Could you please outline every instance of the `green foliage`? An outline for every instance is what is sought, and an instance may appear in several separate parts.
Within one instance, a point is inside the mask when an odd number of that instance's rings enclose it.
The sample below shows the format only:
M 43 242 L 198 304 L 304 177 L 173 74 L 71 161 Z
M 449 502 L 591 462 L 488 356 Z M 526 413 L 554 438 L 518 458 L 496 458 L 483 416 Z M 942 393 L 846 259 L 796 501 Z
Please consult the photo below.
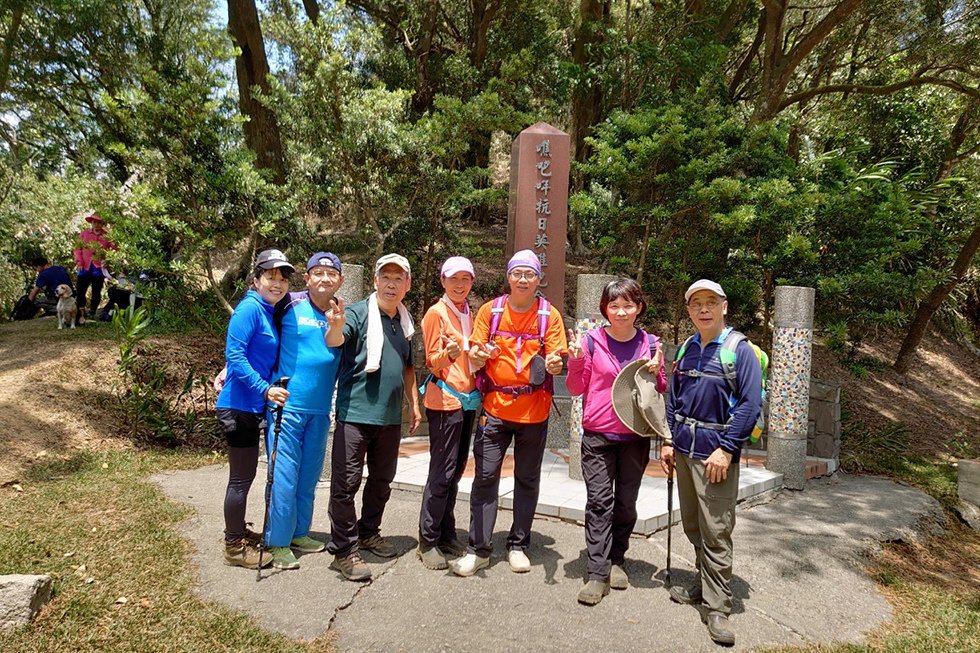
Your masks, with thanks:
M 207 378 L 196 378 L 194 367 L 189 368 L 177 394 L 169 392 L 167 371 L 149 356 L 146 340 L 151 322 L 150 314 L 145 306 L 138 309 L 118 310 L 114 312 L 112 322 L 118 345 L 120 382 L 116 392 L 130 437 L 134 439 L 147 439 L 157 445 L 172 446 L 194 442 L 214 435 L 216 426 L 210 417 L 204 417 L 203 413 L 209 412 L 206 395 L 200 406 L 191 393 L 197 385 L 208 388 Z M 185 398 L 191 401 L 181 409 Z

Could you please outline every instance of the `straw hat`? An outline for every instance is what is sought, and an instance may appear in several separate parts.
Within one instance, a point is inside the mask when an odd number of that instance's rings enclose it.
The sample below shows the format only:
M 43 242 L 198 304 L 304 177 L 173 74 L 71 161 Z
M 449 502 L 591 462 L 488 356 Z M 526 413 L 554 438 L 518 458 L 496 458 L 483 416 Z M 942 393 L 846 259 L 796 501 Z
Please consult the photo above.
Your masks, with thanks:
M 648 359 L 641 359 L 632 362 L 623 368 L 614 381 L 611 392 L 614 411 L 621 422 L 636 434 L 646 437 L 670 437 L 667 426 L 664 398 L 657 390 L 657 376 L 646 370 Z

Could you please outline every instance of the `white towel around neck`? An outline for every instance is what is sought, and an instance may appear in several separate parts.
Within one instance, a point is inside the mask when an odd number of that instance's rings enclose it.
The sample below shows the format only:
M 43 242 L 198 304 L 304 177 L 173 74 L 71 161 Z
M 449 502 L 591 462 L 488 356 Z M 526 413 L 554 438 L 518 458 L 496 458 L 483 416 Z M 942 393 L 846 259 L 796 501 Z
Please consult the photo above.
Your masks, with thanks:
M 380 309 L 377 300 L 377 292 L 370 294 L 368 301 L 368 317 L 366 343 L 367 351 L 366 372 L 371 373 L 379 370 L 383 350 L 384 338 Z M 406 339 L 411 339 L 415 331 L 414 323 L 407 309 L 403 304 L 399 303 L 397 309 L 403 333 Z
M 462 345 L 463 355 L 467 356 L 469 370 L 471 374 L 475 372 L 477 368 L 473 365 L 472 361 L 469 361 L 468 354 L 470 346 L 470 337 L 472 333 L 472 322 L 470 309 L 468 303 L 464 303 L 464 312 L 459 311 L 448 295 L 444 294 L 442 300 L 456 316 L 460 323 L 463 337 L 463 341 Z

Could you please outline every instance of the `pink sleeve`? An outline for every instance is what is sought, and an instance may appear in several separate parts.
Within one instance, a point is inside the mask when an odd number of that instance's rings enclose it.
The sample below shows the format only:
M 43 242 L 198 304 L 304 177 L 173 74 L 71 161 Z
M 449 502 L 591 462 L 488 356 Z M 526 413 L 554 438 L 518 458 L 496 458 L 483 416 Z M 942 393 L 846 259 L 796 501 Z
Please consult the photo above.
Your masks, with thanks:
M 583 347 L 583 354 L 581 358 L 577 359 L 568 358 L 568 373 L 566 379 L 566 386 L 571 396 L 579 396 L 583 394 L 591 379 L 592 361 L 587 347 Z
M 657 391 L 662 394 L 667 390 L 667 380 L 665 370 L 665 362 L 666 352 L 664 348 L 663 341 L 657 336 L 655 334 L 649 333 L 648 337 L 654 337 L 657 349 L 663 351 L 664 358 L 657 375 Z

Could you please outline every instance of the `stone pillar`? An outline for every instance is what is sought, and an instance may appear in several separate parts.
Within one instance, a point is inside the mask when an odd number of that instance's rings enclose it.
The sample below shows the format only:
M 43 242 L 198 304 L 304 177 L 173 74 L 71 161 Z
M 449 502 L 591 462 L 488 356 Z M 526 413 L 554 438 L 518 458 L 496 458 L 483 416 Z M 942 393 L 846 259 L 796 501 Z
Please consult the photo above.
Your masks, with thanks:
M 815 289 L 807 287 L 778 286 L 775 290 L 774 334 L 769 381 L 770 414 L 769 419 L 767 468 L 783 475 L 783 484 L 785 488 L 802 490 L 804 486 L 808 423 L 809 394 Z
M 343 299 L 344 303 L 348 305 L 358 302 L 365 298 L 365 267 L 363 265 L 342 263 L 344 278 L 343 285 L 337 290 L 337 296 Z M 327 448 L 323 467 L 320 478 L 320 483 L 329 484 L 331 474 L 332 440 L 335 427 L 336 395 L 336 387 L 335 387 L 331 409 Z
M 351 304 L 364 299 L 367 295 L 365 288 L 365 269 L 362 265 L 342 263 L 344 278 L 344 282 L 336 294 L 343 299 L 346 304 Z
M 580 274 L 577 278 L 576 308 L 574 329 L 579 333 L 584 333 L 596 327 L 607 323 L 601 314 L 599 308 L 602 292 L 606 285 L 617 278 L 613 275 L 595 274 Z M 581 448 L 583 432 L 582 421 L 583 402 L 581 397 L 573 397 L 570 422 L 569 455 L 569 478 L 582 480 L 581 459 Z
M 516 250 L 531 249 L 539 256 L 542 266 L 541 291 L 560 312 L 564 314 L 564 280 L 570 158 L 570 136 L 542 121 L 522 131 L 513 142 L 511 161 L 507 239 L 505 254 L 508 259 Z

